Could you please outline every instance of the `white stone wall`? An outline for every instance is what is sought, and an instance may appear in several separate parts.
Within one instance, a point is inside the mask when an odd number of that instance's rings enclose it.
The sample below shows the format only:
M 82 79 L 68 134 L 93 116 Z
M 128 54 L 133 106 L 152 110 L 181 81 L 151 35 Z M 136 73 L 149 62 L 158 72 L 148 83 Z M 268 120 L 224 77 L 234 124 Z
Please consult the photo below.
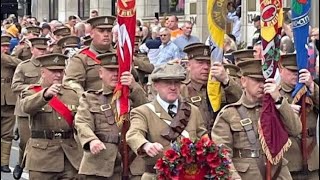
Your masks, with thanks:
M 101 15 L 111 15 L 112 13 L 112 0 L 90 0 L 90 13 L 92 9 L 93 10 L 98 10 L 100 16 Z
M 68 22 L 68 17 L 72 15 L 78 15 L 78 1 L 76 0 L 59 0 L 58 3 L 58 20 L 62 22 Z

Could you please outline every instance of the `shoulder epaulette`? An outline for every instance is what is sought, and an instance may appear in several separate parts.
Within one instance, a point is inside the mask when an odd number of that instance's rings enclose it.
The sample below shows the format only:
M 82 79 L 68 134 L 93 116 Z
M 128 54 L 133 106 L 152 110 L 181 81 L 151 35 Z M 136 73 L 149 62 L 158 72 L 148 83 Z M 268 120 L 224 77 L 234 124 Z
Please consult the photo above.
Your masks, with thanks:
M 100 90 L 96 90 L 90 89 L 86 91 L 87 93 L 94 94 L 102 94 L 103 90 L 102 89 Z
M 24 61 L 22 61 L 21 64 L 24 64 L 30 62 L 30 59 Z

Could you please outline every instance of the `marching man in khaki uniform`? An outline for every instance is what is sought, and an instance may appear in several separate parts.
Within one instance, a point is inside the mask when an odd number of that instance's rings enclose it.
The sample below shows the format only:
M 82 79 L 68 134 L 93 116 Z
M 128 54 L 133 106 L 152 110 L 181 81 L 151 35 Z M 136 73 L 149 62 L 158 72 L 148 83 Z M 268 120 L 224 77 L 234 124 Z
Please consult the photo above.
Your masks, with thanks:
M 16 98 L 12 91 L 11 86 L 12 77 L 14 73 L 15 67 L 22 61 L 12 57 L 8 55 L 11 36 L 5 36 L 1 36 L 1 172 L 11 172 L 9 166 L 9 162 L 12 142 L 13 136 L 13 130 L 15 122 L 14 113 L 14 106 L 16 102 Z
M 76 142 L 73 135 L 74 123 L 74 115 L 76 112 L 78 104 L 78 97 L 75 91 L 70 88 L 61 85 L 65 63 L 67 56 L 59 54 L 49 54 L 37 58 L 41 64 L 41 81 L 39 84 L 31 85 L 22 92 L 21 106 L 23 111 L 31 116 L 30 121 L 31 137 L 28 143 L 25 155 L 26 157 L 26 167 L 29 171 L 29 176 L 31 180 L 50 179 L 79 179 L 78 170 L 83 152 Z
M 250 179 L 261 180 L 265 179 L 265 155 L 262 151 L 259 135 L 257 130 L 260 117 L 261 106 L 264 93 L 269 93 L 274 100 L 285 128 L 289 135 L 297 136 L 301 131 L 302 126 L 297 114 L 293 110 L 288 102 L 288 100 L 280 95 L 279 88 L 273 79 L 264 80 L 261 68 L 262 64 L 260 59 L 255 59 L 251 60 L 247 60 L 238 64 L 242 73 L 241 82 L 244 92 L 241 98 L 238 102 L 229 105 L 222 109 L 217 117 L 211 132 L 213 140 L 218 144 L 222 144 L 231 151 L 230 159 L 232 159 L 231 172 L 232 179 Z M 271 179 L 277 179 L 288 180 L 292 179 L 287 165 L 288 161 L 283 158 L 280 163 L 272 167 Z
M 70 58 L 75 54 L 77 53 L 79 47 L 80 39 L 79 37 L 75 36 L 67 36 L 62 38 L 57 42 L 57 45 L 62 48 L 62 53 Z
M 283 96 L 287 98 L 289 103 L 292 103 L 293 100 L 292 95 L 294 88 L 298 81 L 305 84 L 311 93 L 311 98 L 313 106 L 306 108 L 307 116 L 307 136 L 308 156 L 307 163 L 306 172 L 303 171 L 303 163 L 301 143 L 301 134 L 297 136 L 292 136 L 290 137 L 292 144 L 289 150 L 285 155 L 285 156 L 289 161 L 288 167 L 294 180 L 306 179 L 310 180 L 314 180 L 319 179 L 319 149 L 316 145 L 316 129 L 319 106 L 319 86 L 312 80 L 312 76 L 308 70 L 301 70 L 299 76 L 298 69 L 296 59 L 296 54 L 287 54 L 281 56 L 280 66 L 281 65 L 280 71 L 281 79 L 281 88 L 280 92 Z M 298 114 L 300 111 L 300 106 L 292 104 L 293 107 Z
M 27 32 L 23 40 L 21 40 L 19 45 L 13 50 L 12 55 L 22 60 L 23 61 L 30 59 L 32 56 L 31 48 L 31 44 L 29 40 L 29 39 L 39 37 L 39 36 L 41 32 L 41 27 L 31 26 L 26 28 Z
M 48 48 L 48 51 L 51 53 L 62 53 L 62 47 L 58 44 L 57 43 L 58 41 L 64 37 L 72 35 L 71 34 L 71 32 L 70 28 L 66 27 L 62 27 L 55 30 L 53 33 L 54 36 L 52 40 L 54 42 L 51 42 Z
M 99 54 L 103 54 L 109 52 L 115 52 L 112 46 L 112 32 L 111 32 L 115 18 L 111 16 L 99 16 L 87 20 L 87 22 L 91 24 L 92 28 L 91 34 L 92 42 L 90 46 L 81 50 L 81 51 L 71 58 L 66 68 L 65 72 L 66 74 L 64 78 L 63 83 L 68 85 L 77 91 L 79 96 L 85 91 L 91 89 L 96 90 L 100 90 L 102 87 L 102 82 L 100 78 L 98 73 L 100 66 L 98 65 L 102 62 L 95 57 Z
M 121 159 L 119 155 L 118 147 L 120 143 L 120 135 L 121 129 L 117 125 L 115 117 L 116 110 L 115 107 L 115 103 L 112 104 L 113 91 L 117 83 L 118 75 L 118 63 L 115 53 L 107 53 L 96 56 L 102 61 L 99 70 L 99 75 L 103 83 L 103 88 L 100 90 L 90 90 L 84 93 L 80 99 L 80 105 L 75 120 L 75 125 L 80 143 L 85 152 L 81 163 L 79 173 L 86 175 L 87 180 L 113 179 L 117 180 L 121 179 Z M 142 88 L 134 79 L 130 72 L 124 72 L 121 77 L 121 81 L 122 85 L 127 85 L 131 89 L 130 98 L 132 107 L 136 107 L 147 102 L 146 95 Z M 135 167 L 130 166 L 131 173 L 136 174 L 132 172 L 141 169 L 143 165 L 137 163 Z
M 181 65 L 175 64 L 165 64 L 156 68 L 151 75 L 152 80 L 155 88 L 158 93 L 153 102 L 142 105 L 132 110 L 130 114 L 130 127 L 126 135 L 127 142 L 133 151 L 139 156 L 144 158 L 146 166 L 146 173 L 143 173 L 142 180 L 147 180 L 156 179 L 156 174 L 154 167 L 158 158 L 163 157 L 163 151 L 170 148 L 170 143 L 181 137 L 188 137 L 194 140 L 207 134 L 201 114 L 198 108 L 182 99 L 180 96 L 180 89 L 181 81 L 185 80 L 186 76 L 185 70 Z M 180 129 L 182 131 L 176 131 L 176 129 Z
M 211 63 L 210 56 L 210 47 L 202 43 L 194 43 L 189 45 L 184 48 L 184 52 L 187 53 L 188 59 L 187 69 L 188 69 L 190 80 L 184 83 L 181 88 L 181 92 L 182 96 L 186 98 L 188 102 L 198 107 L 203 117 L 205 124 L 206 129 L 210 132 L 217 114 L 211 109 L 209 100 L 207 96 L 207 86 Z M 228 100 L 223 104 L 229 103 L 233 103 L 240 99 L 242 92 L 241 88 L 228 74 L 224 67 L 221 63 L 214 63 L 212 68 L 216 79 L 222 82 L 223 99 Z
M 32 46 L 31 49 L 32 55 L 31 59 L 24 61 L 18 65 L 13 76 L 13 78 L 11 87 L 13 91 L 17 96 L 17 100 L 14 112 L 14 115 L 17 116 L 18 128 L 20 136 L 19 149 L 19 164 L 15 168 L 13 175 L 17 177 L 21 176 L 22 172 L 22 167 L 20 167 L 22 160 L 26 144 L 30 136 L 29 120 L 28 115 L 21 110 L 20 101 L 20 96 L 21 92 L 31 84 L 34 84 L 38 82 L 40 78 L 40 63 L 37 57 L 41 56 L 47 53 L 47 47 L 48 47 L 47 43 L 49 39 L 47 38 L 30 38 L 30 42 Z

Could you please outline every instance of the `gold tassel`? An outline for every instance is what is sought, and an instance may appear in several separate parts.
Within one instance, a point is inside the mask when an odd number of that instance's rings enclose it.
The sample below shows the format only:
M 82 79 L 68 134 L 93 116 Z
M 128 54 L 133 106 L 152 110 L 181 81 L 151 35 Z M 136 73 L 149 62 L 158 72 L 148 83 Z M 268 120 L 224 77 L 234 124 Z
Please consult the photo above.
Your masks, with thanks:
M 307 93 L 307 90 L 306 86 L 302 86 L 304 87 L 302 88 L 298 91 L 296 95 L 293 99 L 293 102 L 291 103 L 295 104 L 300 100 L 303 95 Z
M 285 145 L 284 145 L 279 153 L 274 157 L 272 157 L 272 156 L 265 140 L 261 126 L 260 121 L 258 123 L 259 127 L 258 128 L 259 136 L 259 140 L 260 140 L 263 152 L 265 153 L 267 158 L 270 162 L 270 163 L 274 165 L 278 164 L 283 157 L 285 152 L 287 152 L 290 147 L 292 143 L 290 139 L 288 137 L 288 140 Z

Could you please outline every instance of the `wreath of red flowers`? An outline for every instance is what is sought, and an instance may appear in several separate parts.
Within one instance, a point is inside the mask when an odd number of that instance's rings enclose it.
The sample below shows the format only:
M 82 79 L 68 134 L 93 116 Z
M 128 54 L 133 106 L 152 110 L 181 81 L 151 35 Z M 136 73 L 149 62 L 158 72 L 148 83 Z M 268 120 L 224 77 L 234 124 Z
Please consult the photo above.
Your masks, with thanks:
M 179 141 L 174 142 L 171 149 L 164 152 L 164 156 L 157 161 L 155 168 L 157 171 L 157 178 L 160 180 L 200 180 L 204 179 L 221 180 L 226 180 L 230 179 L 229 173 L 230 165 L 230 161 L 227 157 L 229 152 L 224 148 L 216 144 L 211 140 L 207 137 L 202 137 L 200 140 L 193 142 L 188 138 L 184 138 Z

